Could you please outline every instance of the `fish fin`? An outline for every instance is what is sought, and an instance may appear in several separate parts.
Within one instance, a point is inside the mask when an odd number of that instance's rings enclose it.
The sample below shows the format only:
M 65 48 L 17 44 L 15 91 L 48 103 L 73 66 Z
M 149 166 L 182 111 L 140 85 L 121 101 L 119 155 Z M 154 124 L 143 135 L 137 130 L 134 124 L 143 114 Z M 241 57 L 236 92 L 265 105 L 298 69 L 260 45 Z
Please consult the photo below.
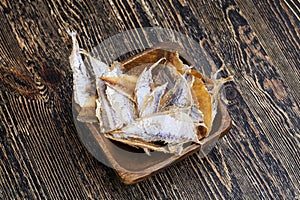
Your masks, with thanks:
M 144 152 L 149 156 L 151 156 L 150 151 L 148 148 L 143 148 Z
M 163 146 L 148 142 L 147 142 L 137 139 L 130 138 L 130 140 L 126 138 L 125 139 L 122 131 L 115 131 L 105 134 L 105 138 L 106 137 L 113 140 L 118 141 L 133 147 L 145 149 L 157 151 L 165 153 L 170 153 L 167 148 L 166 146 Z M 148 155 L 146 151 L 145 153 Z
M 135 86 L 137 81 L 137 77 L 135 76 L 126 75 L 122 75 L 118 77 L 100 77 L 101 80 L 105 82 L 105 84 L 112 88 L 113 89 L 121 93 L 127 97 L 133 100 L 133 96 L 135 88 Z

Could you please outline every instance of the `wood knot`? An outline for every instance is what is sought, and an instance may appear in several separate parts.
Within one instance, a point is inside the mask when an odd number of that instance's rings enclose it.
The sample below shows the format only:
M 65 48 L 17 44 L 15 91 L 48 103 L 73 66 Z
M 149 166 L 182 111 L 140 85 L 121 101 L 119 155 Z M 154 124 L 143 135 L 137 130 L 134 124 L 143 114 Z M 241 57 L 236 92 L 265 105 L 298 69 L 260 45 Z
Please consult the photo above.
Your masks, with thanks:
M 224 91 L 226 100 L 231 101 L 235 100 L 237 96 L 238 91 L 236 89 L 231 83 L 226 83 L 224 86 Z
M 15 71 L 3 68 L 0 68 L 0 79 L 2 80 L 0 86 L 1 89 L 4 88 L 4 90 L 8 91 L 12 93 L 17 93 L 22 94 L 28 96 L 32 98 L 37 94 L 37 91 L 33 82 L 31 78 L 21 74 Z

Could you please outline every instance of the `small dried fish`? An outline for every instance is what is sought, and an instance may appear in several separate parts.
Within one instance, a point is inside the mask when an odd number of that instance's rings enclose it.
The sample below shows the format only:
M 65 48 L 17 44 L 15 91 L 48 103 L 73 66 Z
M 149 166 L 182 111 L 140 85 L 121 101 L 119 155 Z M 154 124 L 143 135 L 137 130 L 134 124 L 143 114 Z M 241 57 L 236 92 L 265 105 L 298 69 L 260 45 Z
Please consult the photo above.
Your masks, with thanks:
M 171 153 L 175 153 L 180 154 L 182 150 L 181 145 L 187 142 L 192 142 L 199 143 L 197 134 L 197 130 L 193 120 L 189 115 L 183 112 L 172 110 L 174 111 L 169 111 L 155 114 L 141 118 L 136 119 L 133 123 L 126 126 L 117 131 L 111 133 L 114 138 L 121 138 L 128 139 L 132 138 L 136 139 L 140 139 L 147 142 L 163 141 L 168 144 L 170 154 Z M 171 148 L 175 146 L 177 148 Z
M 73 90 L 77 92 L 74 92 L 74 99 L 77 104 L 81 107 L 85 107 L 88 102 L 88 100 L 93 92 L 92 83 L 90 78 L 88 75 L 86 67 L 84 63 L 80 54 L 80 50 L 78 42 L 76 38 L 76 32 L 73 32 L 68 29 L 67 32 L 70 35 L 72 39 L 73 46 L 71 54 L 69 58 L 70 63 L 73 73 Z
M 102 132 L 98 134 L 103 134 L 108 138 L 139 148 L 143 148 L 148 155 L 150 155 L 150 150 L 160 151 L 166 153 L 181 154 L 183 149 L 183 144 L 191 142 L 200 144 L 201 139 L 207 136 L 211 129 L 217 107 L 216 100 L 222 84 L 230 79 L 210 80 L 192 67 L 185 64 L 181 61 L 177 52 L 174 53 L 164 54 L 166 57 L 157 58 L 156 62 L 150 65 L 147 63 L 135 67 L 130 65 L 131 70 L 125 70 L 122 63 L 114 62 L 110 67 L 99 60 L 93 57 L 87 52 L 79 48 L 76 38 L 76 33 L 68 31 L 72 38 L 73 44 L 73 48 L 70 58 L 71 67 L 73 71 L 74 85 L 74 98 L 76 103 L 82 108 L 79 114 L 81 120 L 83 121 L 88 119 L 87 113 L 90 113 L 91 117 L 97 117 Z M 93 76 L 89 75 L 80 54 L 86 55 L 89 59 L 92 67 Z M 81 115 L 81 111 L 88 109 L 94 111 L 92 112 L 85 112 Z
M 134 103 L 127 97 L 121 93 L 114 89 L 108 86 L 105 91 L 106 93 L 107 98 L 110 103 L 112 108 L 115 112 L 116 113 L 116 117 L 122 122 L 122 125 L 126 125 L 134 121 L 134 115 L 135 117 L 134 110 Z M 111 68 L 113 68 L 105 74 L 104 73 L 104 77 L 119 77 L 122 73 L 120 63 L 114 63 Z
M 140 116 L 141 114 L 142 106 L 143 106 L 145 98 L 151 91 L 151 87 L 153 84 L 152 73 L 152 69 L 157 66 L 161 61 L 165 59 L 166 58 L 161 58 L 149 68 L 145 68 L 144 70 L 137 80 L 136 86 L 135 89 L 135 99 L 136 101 L 139 114 Z

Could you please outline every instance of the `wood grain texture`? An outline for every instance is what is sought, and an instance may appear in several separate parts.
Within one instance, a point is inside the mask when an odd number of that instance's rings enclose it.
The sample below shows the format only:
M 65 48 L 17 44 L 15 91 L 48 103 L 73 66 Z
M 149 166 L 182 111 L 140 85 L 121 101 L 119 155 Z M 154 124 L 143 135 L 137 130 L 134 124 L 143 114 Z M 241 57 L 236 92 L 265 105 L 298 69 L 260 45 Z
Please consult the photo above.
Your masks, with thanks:
M 300 112 L 300 78 L 300 41 L 299 37 L 300 5 L 298 1 L 244 1 L 240 0 L 208 1 L 183 1 L 173 0 L 163 1 L 145 0 L 131 1 L 127 0 L 91 1 L 12 1 L 0 0 L 0 120 L 0 199 L 300 199 L 300 193 L 300 140 L 299 120 Z M 224 66 L 227 70 L 223 73 L 234 75 L 235 79 L 234 83 L 227 83 L 224 90 L 229 111 L 233 121 L 233 128 L 206 157 L 201 158 L 197 153 L 142 182 L 134 185 L 124 185 L 118 178 L 114 171 L 98 162 L 86 150 L 77 136 L 71 109 L 72 85 L 71 69 L 68 63 L 71 41 L 65 31 L 66 26 L 78 31 L 80 45 L 86 49 L 91 49 L 106 38 L 125 30 L 150 26 L 157 26 L 173 29 L 188 35 L 197 41 L 208 53 L 219 68 Z

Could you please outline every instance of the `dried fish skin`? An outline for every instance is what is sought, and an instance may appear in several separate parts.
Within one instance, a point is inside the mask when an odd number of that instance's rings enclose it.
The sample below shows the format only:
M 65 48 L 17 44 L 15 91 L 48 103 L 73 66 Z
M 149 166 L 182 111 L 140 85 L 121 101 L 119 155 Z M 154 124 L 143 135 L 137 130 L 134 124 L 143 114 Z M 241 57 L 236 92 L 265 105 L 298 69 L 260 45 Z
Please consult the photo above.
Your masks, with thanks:
M 122 74 L 118 77 L 100 77 L 101 80 L 104 81 L 107 86 L 111 88 L 124 95 L 130 99 L 134 101 L 134 92 L 138 77 L 136 76 L 124 74 Z
M 191 119 L 194 123 L 194 125 L 198 131 L 197 130 L 197 135 L 199 140 L 206 136 L 208 131 L 208 129 L 205 123 L 204 122 L 204 116 L 200 109 L 199 111 L 197 104 L 196 106 L 196 104 L 191 105 L 193 106 L 181 108 L 173 106 L 167 107 L 167 110 L 165 111 L 175 112 L 173 113 L 181 112 L 186 113 Z
M 108 87 L 107 86 L 105 91 L 107 98 L 111 105 L 111 108 L 115 111 L 116 115 L 117 118 L 121 121 L 123 125 L 126 125 L 134 121 L 135 116 L 134 111 L 134 102 L 132 102 L 129 98 L 115 90 L 115 89 Z
M 184 107 L 191 106 L 193 102 L 192 97 L 191 90 L 187 83 L 186 79 L 185 79 L 182 77 L 180 77 L 176 82 L 173 92 L 173 95 L 171 95 L 172 99 L 170 103 L 178 107 Z
M 139 116 L 143 105 L 145 97 L 150 93 L 151 89 L 151 84 L 153 84 L 150 70 L 146 68 L 145 68 L 141 75 L 139 77 L 136 84 L 135 91 L 135 102 L 136 100 Z
M 166 153 L 170 153 L 170 152 L 166 146 L 163 146 L 152 143 L 146 142 L 142 140 L 138 139 L 128 138 L 129 139 L 123 138 L 121 138 L 120 135 L 116 134 L 115 135 L 108 133 L 104 136 L 112 140 L 116 141 L 121 142 L 130 146 L 137 148 L 143 148 L 146 154 L 150 155 L 149 150 L 152 150 L 161 152 Z
M 98 118 L 100 127 L 102 132 L 104 133 L 121 128 L 123 125 L 122 121 L 119 119 L 115 111 L 112 107 L 109 101 L 104 93 L 100 93 L 99 96 L 99 97 L 96 101 L 96 106 L 97 104 L 96 111 L 96 117 Z
M 174 66 L 167 65 L 165 68 L 166 75 L 165 79 L 169 79 L 171 83 L 175 83 L 171 89 L 164 95 L 161 105 L 162 110 L 166 107 L 171 106 L 184 107 L 188 107 L 192 105 L 193 103 L 193 99 L 192 95 L 191 88 L 188 83 L 184 76 L 178 72 Z
M 199 109 L 198 105 L 194 104 L 190 107 L 190 110 L 189 114 L 191 118 L 192 118 L 195 123 L 203 122 L 204 120 L 204 114 Z
M 180 75 L 174 66 L 173 66 L 169 64 L 166 64 L 162 66 L 153 70 L 155 72 L 153 75 L 153 80 L 156 86 L 157 85 L 162 85 L 167 82 L 168 84 L 166 90 L 168 91 L 174 88 L 176 81 L 179 77 Z
M 158 61 L 148 68 L 145 68 L 144 70 L 138 78 L 137 81 L 135 89 L 135 98 L 139 115 L 141 114 L 142 107 L 144 103 L 145 99 L 146 96 L 151 92 L 151 88 L 153 84 L 152 74 L 152 70 L 153 68 L 158 66 L 161 61 L 165 59 L 166 58 L 162 58 L 158 60 Z
M 140 139 L 147 142 L 162 141 L 169 144 L 178 144 L 188 142 L 194 142 L 199 143 L 197 135 L 197 131 L 192 120 L 189 115 L 183 112 L 172 112 L 168 111 L 168 112 L 157 113 L 153 115 L 146 117 L 137 119 L 132 123 L 124 127 L 119 130 L 111 133 L 113 136 L 119 138 L 131 138 Z
M 133 102 L 128 98 L 122 94 L 113 89 L 109 87 L 106 88 L 106 93 L 108 100 L 110 103 L 112 107 L 112 108 L 115 112 L 118 119 L 122 121 L 123 125 L 126 125 L 134 121 L 134 115 L 135 117 L 134 110 L 134 102 Z
M 150 93 L 146 96 L 141 110 L 140 117 L 144 117 L 155 113 L 158 112 L 158 111 L 160 104 L 161 99 L 166 89 L 168 83 L 163 84 L 165 85 L 158 86 Z
M 110 69 L 110 68 L 107 64 L 96 58 L 91 55 L 90 53 L 83 49 L 79 49 L 81 50 L 79 52 L 87 57 L 90 61 L 92 68 L 92 69 L 94 73 L 95 79 L 98 77 L 103 76 L 103 74 L 107 73 Z
M 73 72 L 73 85 L 74 101 L 81 107 L 85 107 L 88 102 L 89 104 L 88 100 L 92 93 L 93 95 L 94 88 L 93 88 L 91 79 L 88 75 L 86 67 L 84 63 L 80 54 L 80 50 L 78 42 L 76 38 L 76 32 L 70 31 L 68 28 L 67 33 L 70 35 L 72 39 L 72 51 L 70 56 L 69 57 L 70 65 Z
M 123 71 L 120 63 L 116 62 L 114 62 L 106 72 L 99 77 L 103 77 L 101 76 L 106 77 L 119 77 L 122 73 L 123 75 Z
M 106 133 L 118 129 L 127 124 L 132 122 L 134 119 L 134 105 L 132 101 L 122 94 L 111 88 L 106 85 L 104 81 L 97 77 L 97 89 L 98 97 L 97 102 L 96 115 L 100 123 L 100 127 L 103 133 Z M 101 73 L 97 74 L 103 77 L 107 76 L 116 78 L 120 76 L 123 72 L 122 73 L 122 68 L 119 63 L 115 62 L 109 69 L 105 67 L 102 68 Z
M 116 114 L 116 118 L 121 121 L 123 125 L 126 125 L 134 121 L 134 115 L 135 117 L 134 110 L 134 104 L 129 98 L 110 87 L 106 87 L 105 91 L 107 98 L 110 103 L 111 107 L 115 112 Z M 111 67 L 112 69 L 104 74 L 104 76 L 114 77 L 118 77 L 123 73 L 119 63 L 116 63 Z

